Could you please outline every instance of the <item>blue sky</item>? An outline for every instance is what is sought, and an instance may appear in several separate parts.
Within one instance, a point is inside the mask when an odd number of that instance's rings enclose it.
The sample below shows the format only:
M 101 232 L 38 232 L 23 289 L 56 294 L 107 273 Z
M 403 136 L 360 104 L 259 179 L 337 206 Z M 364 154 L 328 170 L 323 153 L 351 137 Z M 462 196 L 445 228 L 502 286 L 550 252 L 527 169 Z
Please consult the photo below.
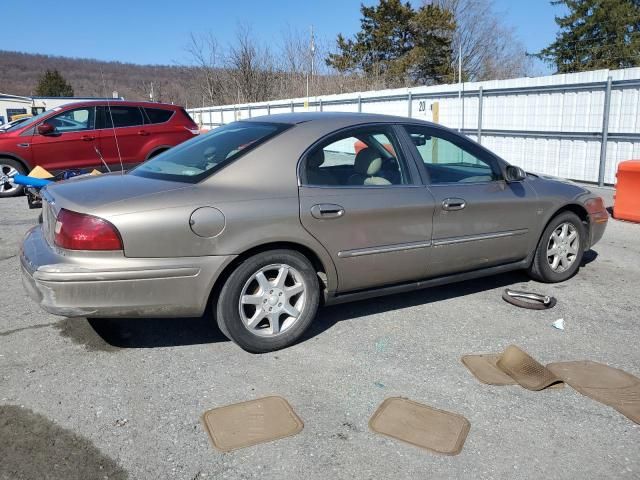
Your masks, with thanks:
M 66 0 L 58 2 L 33 1 L 9 1 L 2 6 L 2 17 L 9 19 L 23 18 L 29 26 L 29 35 L 22 34 L 22 27 L 11 34 L 6 23 L 0 49 L 138 63 L 164 64 L 185 63 L 190 59 L 184 50 L 190 33 L 200 33 L 212 31 L 222 44 L 232 40 L 238 21 L 250 25 L 253 34 L 258 40 L 267 44 L 277 44 L 284 30 L 288 28 L 306 30 L 312 23 L 319 37 L 332 41 L 338 33 L 353 34 L 359 27 L 359 0 L 308 0 L 304 1 L 264 0 L 221 0 L 170 2 L 154 0 L 114 0 L 94 2 L 83 0 Z M 557 32 L 553 17 L 561 10 L 550 5 L 549 0 L 495 0 L 496 10 L 504 15 L 505 23 L 514 27 L 516 34 L 529 51 L 537 51 L 551 42 Z M 365 0 L 365 5 L 378 2 Z M 420 0 L 413 0 L 414 5 L 420 4 Z M 539 64 L 542 73 L 546 69 Z

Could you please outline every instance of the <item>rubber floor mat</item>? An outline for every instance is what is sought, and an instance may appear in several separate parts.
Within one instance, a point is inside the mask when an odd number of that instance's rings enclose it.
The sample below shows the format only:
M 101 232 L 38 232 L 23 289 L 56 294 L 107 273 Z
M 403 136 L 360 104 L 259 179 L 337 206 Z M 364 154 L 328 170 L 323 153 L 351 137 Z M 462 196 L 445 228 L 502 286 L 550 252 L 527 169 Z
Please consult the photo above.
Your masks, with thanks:
M 496 364 L 498 368 L 507 374 L 523 387 L 530 390 L 539 391 L 561 381 L 553 373 L 522 350 L 514 345 L 510 345 L 505 350 L 497 361 Z
M 517 385 L 516 381 L 495 365 L 500 357 L 500 354 L 475 354 L 473 355 L 466 355 L 461 358 L 462 362 L 480 382 L 492 385 Z
M 400 397 L 392 397 L 384 400 L 369 421 L 369 427 L 373 431 L 410 444 L 420 448 L 447 455 L 457 455 L 462 449 L 470 428 L 470 422 L 461 415 L 437 409 Z
M 234 404 L 209 410 L 203 414 L 202 420 L 215 448 L 227 452 L 241 448 L 272 441 L 297 434 L 303 429 L 303 423 L 283 397 L 272 396 L 241 403 Z
M 602 403 L 612 407 L 625 416 L 636 423 L 640 424 L 640 379 L 624 371 L 593 361 L 584 360 L 579 361 L 551 363 L 547 366 L 550 371 L 580 393 Z

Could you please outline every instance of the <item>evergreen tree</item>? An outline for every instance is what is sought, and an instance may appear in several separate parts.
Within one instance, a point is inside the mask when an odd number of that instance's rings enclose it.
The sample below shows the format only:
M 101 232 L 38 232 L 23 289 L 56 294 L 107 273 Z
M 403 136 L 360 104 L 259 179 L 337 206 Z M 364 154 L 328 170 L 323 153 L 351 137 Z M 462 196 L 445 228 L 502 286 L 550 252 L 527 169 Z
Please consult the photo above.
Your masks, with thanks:
M 640 0 L 553 0 L 552 5 L 564 5 L 568 10 L 567 15 L 554 19 L 560 28 L 555 41 L 536 55 L 540 58 L 555 66 L 558 73 L 566 73 L 600 69 L 613 69 L 640 66 Z
M 52 71 L 48 69 L 40 79 L 37 87 L 36 88 L 36 95 L 48 97 L 74 97 L 74 92 L 71 86 L 58 71 L 56 68 Z
M 451 79 L 451 43 L 455 24 L 452 13 L 433 4 L 426 4 L 415 11 L 409 2 L 403 4 L 400 0 L 380 0 L 378 5 L 370 7 L 361 6 L 361 29 L 353 39 L 346 39 L 341 33 L 337 38 L 338 52 L 330 54 L 326 60 L 327 65 L 335 68 L 342 73 L 360 72 L 369 77 L 381 78 L 391 85 L 405 84 L 409 82 L 434 83 Z

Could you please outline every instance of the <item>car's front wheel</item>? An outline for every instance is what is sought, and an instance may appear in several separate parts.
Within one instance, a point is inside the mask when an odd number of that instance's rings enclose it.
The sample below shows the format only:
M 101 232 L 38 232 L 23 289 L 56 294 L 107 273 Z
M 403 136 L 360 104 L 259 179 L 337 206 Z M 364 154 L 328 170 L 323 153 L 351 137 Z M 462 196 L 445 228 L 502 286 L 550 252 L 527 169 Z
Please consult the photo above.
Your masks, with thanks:
M 566 211 L 559 214 L 550 221 L 542 235 L 536 250 L 535 256 L 529 269 L 529 273 L 534 279 L 549 283 L 560 282 L 568 279 L 574 275 L 580 266 L 584 252 L 586 237 L 586 230 L 581 220 L 575 213 Z
M 12 179 L 16 174 L 25 175 L 25 170 L 21 163 L 9 158 L 0 158 L 0 198 L 16 196 L 22 193 L 24 186 L 15 184 Z
M 273 250 L 260 253 L 245 260 L 230 275 L 220 292 L 217 304 L 216 315 L 218 324 L 222 332 L 241 347 L 249 352 L 260 353 L 276 350 L 289 346 L 299 339 L 315 317 L 319 302 L 319 287 L 318 278 L 314 268 L 307 258 L 298 252 L 290 250 Z

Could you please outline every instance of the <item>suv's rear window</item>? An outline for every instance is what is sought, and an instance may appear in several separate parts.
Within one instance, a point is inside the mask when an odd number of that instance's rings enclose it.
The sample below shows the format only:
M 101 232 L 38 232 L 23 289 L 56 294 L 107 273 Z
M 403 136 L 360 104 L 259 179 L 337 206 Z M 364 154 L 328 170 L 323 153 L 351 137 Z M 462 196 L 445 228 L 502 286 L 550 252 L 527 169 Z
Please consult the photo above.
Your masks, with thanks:
M 174 112 L 171 110 L 162 109 L 158 108 L 144 108 L 145 112 L 150 123 L 155 124 L 160 123 L 164 123 L 170 119 Z
M 218 128 L 206 134 L 195 137 L 151 159 L 132 170 L 130 174 L 151 178 L 192 183 L 198 182 L 269 139 L 287 129 L 291 125 L 248 121 L 232 123 Z

